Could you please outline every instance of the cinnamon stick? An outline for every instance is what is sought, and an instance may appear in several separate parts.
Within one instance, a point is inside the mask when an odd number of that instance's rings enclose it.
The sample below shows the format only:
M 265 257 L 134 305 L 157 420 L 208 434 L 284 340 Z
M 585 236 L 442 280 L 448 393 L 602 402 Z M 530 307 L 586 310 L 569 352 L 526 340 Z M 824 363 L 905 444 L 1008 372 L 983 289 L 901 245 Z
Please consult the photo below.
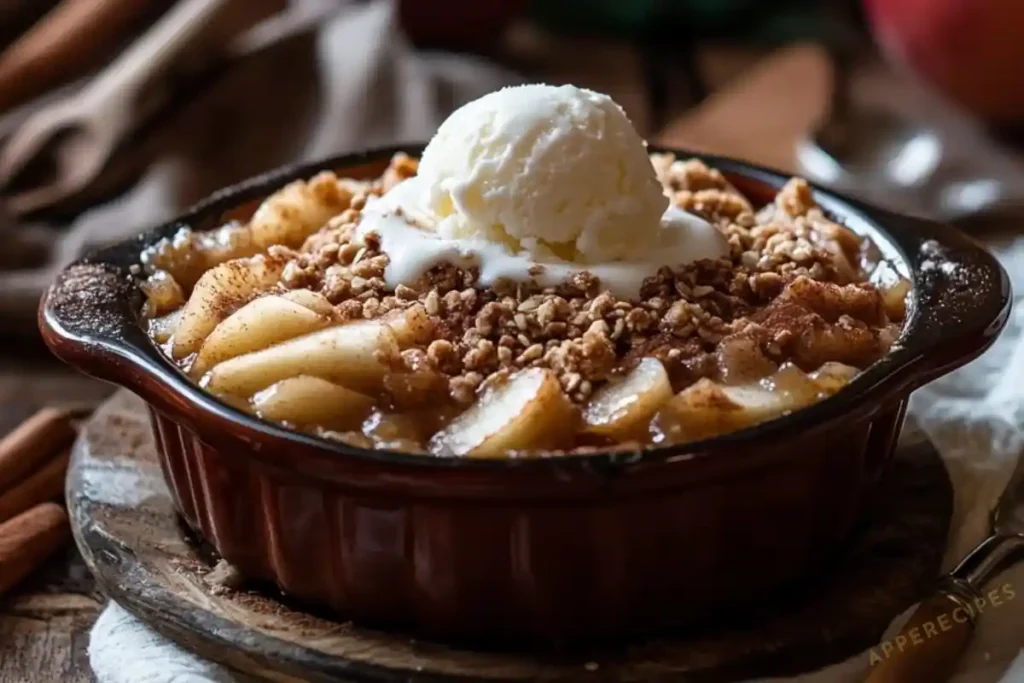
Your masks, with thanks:
M 65 450 L 54 457 L 44 465 L 12 488 L 0 494 L 0 522 L 11 519 L 33 506 L 62 497 L 66 472 L 70 456 L 70 450 Z
M 49 460 L 57 453 L 69 447 L 77 434 L 72 421 L 74 412 L 52 408 L 43 408 L 18 426 L 0 441 L 0 492 L 4 491 L 41 465 Z
M 158 7 L 171 4 L 166 0 L 87 0 L 65 0 L 44 17 L 16 42 L 0 55 L 0 111 L 16 106 L 62 83 L 83 75 L 112 57 L 111 50 Z
M 60 506 L 53 503 L 43 503 L 37 505 L 0 525 L 0 593 L 4 592 L 16 584 L 40 566 L 45 560 L 66 543 L 71 534 L 66 513 Z

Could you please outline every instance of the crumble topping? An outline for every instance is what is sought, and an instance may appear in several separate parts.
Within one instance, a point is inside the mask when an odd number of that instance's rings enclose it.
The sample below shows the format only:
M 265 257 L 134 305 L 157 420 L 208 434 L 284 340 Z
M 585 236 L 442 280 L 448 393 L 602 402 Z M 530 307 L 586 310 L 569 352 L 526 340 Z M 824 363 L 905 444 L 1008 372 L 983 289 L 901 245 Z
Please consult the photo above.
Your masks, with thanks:
M 482 285 L 479 270 L 440 262 L 416 280 L 389 288 L 390 262 L 379 235 L 361 223 L 367 202 L 417 174 L 417 161 L 399 153 L 378 179 L 356 180 L 325 172 L 290 183 L 265 199 L 247 223 L 231 222 L 211 232 L 184 229 L 147 249 L 143 256 L 146 325 L 151 338 L 202 387 L 258 417 L 358 446 L 410 452 L 485 457 L 596 452 L 669 442 L 681 443 L 743 428 L 792 412 L 837 392 L 860 370 L 886 354 L 899 334 L 910 288 L 873 244 L 830 219 L 816 204 L 807 182 L 793 178 L 761 207 L 733 187 L 726 176 L 698 161 L 653 154 L 652 164 L 671 203 L 708 221 L 725 237 L 729 255 L 661 269 L 643 282 L 634 298 L 618 297 L 584 266 L 556 286 L 501 279 Z M 542 276 L 543 266 L 536 265 L 529 276 Z
M 352 195 L 347 207 L 301 245 L 269 247 L 267 258 L 284 263 L 280 290 L 309 289 L 327 296 L 340 320 L 372 319 L 420 306 L 430 318 L 432 339 L 394 358 L 403 387 L 388 386 L 394 400 L 406 405 L 429 402 L 441 386 L 459 406 L 471 403 L 483 383 L 527 367 L 549 368 L 573 402 L 585 402 L 600 384 L 631 369 L 643 356 L 662 360 L 676 392 L 703 378 L 724 379 L 761 378 L 788 360 L 809 371 L 830 360 L 862 368 L 884 355 L 898 334 L 902 310 L 864 280 L 861 238 L 830 220 L 815 204 L 805 180 L 793 179 L 776 195 L 774 202 L 757 211 L 720 173 L 697 160 L 677 160 L 666 154 L 651 157 L 668 195 L 677 206 L 702 216 L 722 230 L 731 246 L 729 259 L 702 261 L 678 269 L 664 268 L 645 282 L 637 300 L 618 299 L 602 289 L 598 279 L 584 271 L 556 288 L 500 281 L 494 288 L 478 287 L 476 270 L 444 265 L 432 269 L 419 283 L 389 291 L 383 276 L 389 260 L 371 232 L 363 245 L 352 240 L 368 196 L 379 195 L 416 173 L 417 160 L 398 154 L 378 181 L 346 184 Z

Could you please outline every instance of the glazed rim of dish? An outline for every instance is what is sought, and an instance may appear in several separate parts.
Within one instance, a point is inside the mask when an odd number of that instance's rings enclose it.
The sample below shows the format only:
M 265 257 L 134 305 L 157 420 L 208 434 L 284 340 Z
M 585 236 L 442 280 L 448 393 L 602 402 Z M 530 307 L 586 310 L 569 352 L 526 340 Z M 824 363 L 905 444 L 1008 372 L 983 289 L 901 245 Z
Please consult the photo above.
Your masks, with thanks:
M 1009 277 L 996 260 L 967 236 L 942 224 L 887 212 L 812 185 L 814 201 L 835 221 L 870 239 L 895 271 L 912 282 L 908 311 L 899 337 L 888 354 L 857 374 L 841 391 L 812 405 L 748 428 L 689 443 L 610 452 L 490 459 L 444 457 L 358 447 L 295 431 L 234 408 L 201 388 L 158 350 L 141 326 L 142 292 L 127 282 L 131 267 L 139 265 L 142 250 L 186 226 L 201 230 L 216 228 L 226 212 L 263 197 L 290 181 L 328 168 L 343 174 L 347 169 L 386 163 L 399 151 L 418 157 L 423 146 L 404 145 L 367 151 L 278 169 L 216 192 L 175 219 L 119 244 L 94 252 L 69 266 L 99 265 L 125 279 L 117 285 L 131 296 L 116 296 L 115 321 L 97 322 L 98 304 L 91 315 L 61 316 L 54 303 L 65 281 L 60 276 L 41 302 L 38 321 L 49 346 L 60 358 L 107 358 L 107 367 L 96 375 L 135 390 L 148 400 L 150 394 L 139 377 L 148 376 L 210 416 L 234 422 L 263 435 L 312 447 L 328 457 L 341 456 L 419 466 L 496 469 L 532 467 L 579 468 L 601 470 L 637 463 L 706 456 L 722 447 L 743 442 L 761 444 L 798 433 L 807 435 L 845 413 L 878 412 L 887 398 L 908 392 L 981 354 L 992 343 L 1008 319 L 1011 298 Z M 697 158 L 720 171 L 743 192 L 761 199 L 780 188 L 791 176 L 748 163 L 688 151 L 649 146 L 649 152 L 675 154 L 677 158 Z

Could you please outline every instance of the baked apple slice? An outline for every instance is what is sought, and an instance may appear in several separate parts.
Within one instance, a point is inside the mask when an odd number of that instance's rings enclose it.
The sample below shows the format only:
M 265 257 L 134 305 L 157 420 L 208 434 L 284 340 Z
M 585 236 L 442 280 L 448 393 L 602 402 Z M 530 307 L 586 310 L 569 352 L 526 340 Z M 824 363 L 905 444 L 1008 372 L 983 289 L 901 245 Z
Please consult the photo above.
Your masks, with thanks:
M 434 408 L 402 412 L 393 412 L 386 410 L 376 410 L 366 419 L 362 426 L 363 433 L 370 437 L 377 448 L 407 452 L 424 452 L 424 444 L 446 421 L 446 417 L 450 414 L 447 408 Z
M 283 268 L 282 263 L 258 257 L 228 261 L 205 272 L 196 284 L 182 310 L 181 316 L 172 341 L 172 354 L 175 359 L 181 359 L 199 350 L 203 342 L 219 323 L 236 309 L 260 292 L 266 290 L 278 281 Z
M 377 321 L 360 321 L 332 327 L 286 341 L 262 350 L 234 357 L 215 366 L 204 378 L 204 386 L 213 393 L 230 394 L 247 397 L 281 380 L 300 375 L 309 375 L 334 382 L 352 390 L 373 394 L 380 390 L 385 375 L 399 352 L 394 334 L 388 326 Z
M 816 371 L 810 374 L 810 378 L 819 388 L 824 397 L 833 395 L 847 385 L 859 372 L 857 368 L 837 362 L 827 362 Z
M 358 427 L 371 411 L 374 404 L 373 398 L 320 378 L 307 375 L 302 375 L 279 381 L 254 395 L 251 402 L 254 410 L 261 418 L 303 426 L 323 426 L 338 429 L 350 429 Z
M 329 316 L 333 315 L 334 307 L 326 297 L 319 293 L 306 289 L 296 289 L 281 293 L 281 297 L 305 307 L 323 316 Z
M 644 358 L 621 380 L 607 384 L 598 390 L 589 401 L 583 413 L 584 430 L 588 432 L 621 441 L 644 434 L 651 419 L 662 405 L 672 398 L 672 390 L 668 375 L 662 363 L 654 358 Z
M 217 325 L 203 343 L 190 369 L 192 377 L 200 377 L 219 362 L 247 353 L 253 352 L 322 328 L 329 324 L 330 318 L 315 312 L 311 309 L 280 296 L 271 295 L 252 300 Z
M 158 344 L 166 344 L 173 336 L 181 318 L 181 308 L 161 317 L 153 318 L 148 319 L 148 332 L 151 338 Z
M 488 458 L 507 458 L 511 452 L 569 447 L 578 423 L 578 411 L 562 390 L 554 374 L 542 368 L 530 368 L 516 373 L 504 381 L 498 382 L 484 389 L 474 405 L 457 417 L 431 440 L 431 450 L 437 454 Z
M 794 365 L 786 365 L 773 375 L 757 382 L 736 386 L 721 385 L 706 378 L 700 380 L 672 398 L 658 414 L 652 424 L 653 430 L 672 442 L 687 442 L 709 438 L 749 427 L 800 409 L 817 401 L 820 394 L 819 386 Z
M 308 236 L 320 228 L 331 218 L 349 207 L 352 197 L 351 192 L 341 184 L 333 173 L 322 172 L 307 181 L 299 180 L 290 183 L 270 196 L 258 207 L 249 224 L 253 242 L 262 250 L 274 245 L 282 245 L 298 248 Z

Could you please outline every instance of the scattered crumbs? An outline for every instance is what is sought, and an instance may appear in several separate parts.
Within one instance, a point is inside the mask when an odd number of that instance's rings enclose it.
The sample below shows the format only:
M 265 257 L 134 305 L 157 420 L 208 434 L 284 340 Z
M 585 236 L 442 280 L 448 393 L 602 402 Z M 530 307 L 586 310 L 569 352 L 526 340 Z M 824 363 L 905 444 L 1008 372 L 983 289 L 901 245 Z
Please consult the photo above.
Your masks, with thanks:
M 95 502 L 122 508 L 139 508 L 160 496 L 160 490 L 158 485 L 159 475 L 153 471 L 156 467 L 147 468 L 136 463 L 128 463 L 94 458 L 91 453 L 85 452 L 83 458 L 88 467 L 83 471 L 82 489 L 85 495 Z M 122 461 L 129 460 L 123 457 Z
M 221 595 L 238 588 L 244 583 L 244 578 L 237 568 L 224 560 L 220 560 L 217 564 L 203 579 L 206 584 L 210 587 L 212 593 L 216 595 Z
M 193 558 L 190 557 L 186 558 L 178 558 L 172 559 L 171 564 L 176 572 L 183 575 L 194 574 L 201 577 L 207 574 L 210 570 L 203 563 Z

